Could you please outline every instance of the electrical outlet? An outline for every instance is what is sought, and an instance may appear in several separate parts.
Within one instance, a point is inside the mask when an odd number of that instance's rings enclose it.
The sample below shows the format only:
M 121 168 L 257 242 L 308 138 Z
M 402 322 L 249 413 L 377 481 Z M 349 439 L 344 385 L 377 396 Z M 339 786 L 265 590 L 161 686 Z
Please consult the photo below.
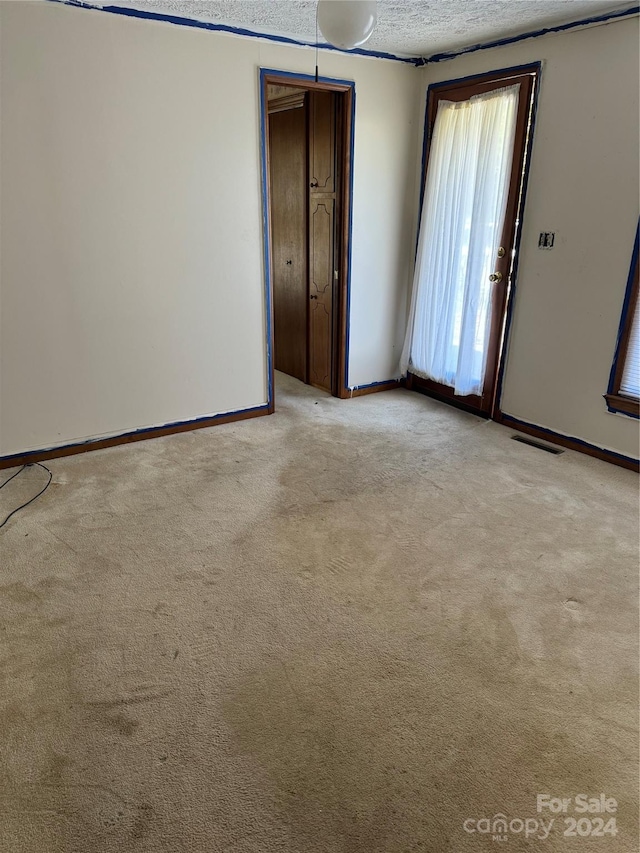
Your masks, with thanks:
M 539 249 L 544 249 L 549 250 L 554 247 L 555 237 L 555 232 L 540 232 L 538 246 Z

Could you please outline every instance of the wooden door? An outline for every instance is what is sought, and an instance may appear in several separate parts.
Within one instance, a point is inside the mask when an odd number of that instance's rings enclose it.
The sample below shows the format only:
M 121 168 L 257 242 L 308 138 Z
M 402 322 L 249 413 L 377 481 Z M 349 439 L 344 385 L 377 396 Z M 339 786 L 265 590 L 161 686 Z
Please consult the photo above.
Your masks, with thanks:
M 305 92 L 296 97 L 278 100 L 269 105 L 269 131 L 272 265 L 274 312 L 274 358 L 275 368 L 304 382 L 308 381 L 307 351 L 308 293 L 307 234 L 307 112 Z
M 496 393 L 511 275 L 514 268 L 517 227 L 524 202 L 523 193 L 523 175 L 525 160 L 530 140 L 530 125 L 539 70 L 536 65 L 506 74 L 499 72 L 481 77 L 434 86 L 429 92 L 428 113 L 429 142 L 433 139 L 435 126 L 440 102 L 469 102 L 477 95 L 503 89 L 516 84 L 520 85 L 515 123 L 515 131 L 510 169 L 506 177 L 508 184 L 508 195 L 504 220 L 495 226 L 500 236 L 495 254 L 491 253 L 491 276 L 487 275 L 486 287 L 490 288 L 489 307 L 489 333 L 483 345 L 486 349 L 486 365 L 480 392 L 476 394 L 457 395 L 454 388 L 449 385 L 412 372 L 409 366 L 408 386 L 419 388 L 435 395 L 452 401 L 485 416 L 492 416 L 497 404 Z M 427 180 L 429 176 L 429 157 L 427 157 Z M 440 182 L 449 180 L 446 175 L 440 178 Z
M 339 224 L 336 215 L 338 182 L 336 147 L 336 96 L 333 92 L 313 91 L 309 93 L 309 346 L 308 350 L 309 384 L 335 394 L 334 334 L 338 267 L 337 260 L 337 236 Z

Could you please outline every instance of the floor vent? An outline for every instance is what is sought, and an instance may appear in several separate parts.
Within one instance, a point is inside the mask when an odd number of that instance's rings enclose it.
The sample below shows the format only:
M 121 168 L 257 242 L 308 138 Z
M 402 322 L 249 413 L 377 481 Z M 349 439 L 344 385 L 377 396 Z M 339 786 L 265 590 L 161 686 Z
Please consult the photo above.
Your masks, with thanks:
M 555 455 L 559 455 L 563 453 L 563 449 L 556 447 L 547 445 L 530 438 L 520 435 L 512 435 L 511 438 L 516 441 L 520 442 Z

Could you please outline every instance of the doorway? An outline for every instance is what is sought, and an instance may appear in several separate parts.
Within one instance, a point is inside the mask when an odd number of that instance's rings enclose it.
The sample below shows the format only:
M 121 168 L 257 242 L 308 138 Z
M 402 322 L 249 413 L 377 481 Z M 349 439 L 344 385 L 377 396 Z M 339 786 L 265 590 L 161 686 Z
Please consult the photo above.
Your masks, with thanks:
M 507 321 L 517 263 L 518 246 L 540 66 L 536 64 L 431 86 L 428 92 L 421 219 L 409 328 L 403 354 L 403 366 L 407 375 L 407 385 L 485 417 L 493 417 L 497 411 L 500 374 Z
M 263 149 L 263 188 L 265 223 L 265 258 L 268 298 L 269 403 L 273 408 L 273 370 L 278 370 L 338 397 L 347 397 L 348 301 L 351 215 L 351 188 L 354 91 L 353 83 L 307 77 L 263 70 L 261 74 Z

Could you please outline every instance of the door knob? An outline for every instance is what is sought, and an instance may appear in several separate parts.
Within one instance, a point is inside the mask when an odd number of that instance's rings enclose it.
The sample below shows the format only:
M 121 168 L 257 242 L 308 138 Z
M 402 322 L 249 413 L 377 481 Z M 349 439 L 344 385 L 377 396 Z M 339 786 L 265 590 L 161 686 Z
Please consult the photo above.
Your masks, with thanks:
M 286 265 L 292 265 L 292 260 L 288 259 L 290 260 L 286 260 Z
M 317 295 L 311 294 L 310 297 L 311 300 L 317 300 Z
M 497 283 L 501 282 L 503 279 L 503 274 L 500 272 L 495 272 L 489 276 L 489 280 L 492 282 Z

